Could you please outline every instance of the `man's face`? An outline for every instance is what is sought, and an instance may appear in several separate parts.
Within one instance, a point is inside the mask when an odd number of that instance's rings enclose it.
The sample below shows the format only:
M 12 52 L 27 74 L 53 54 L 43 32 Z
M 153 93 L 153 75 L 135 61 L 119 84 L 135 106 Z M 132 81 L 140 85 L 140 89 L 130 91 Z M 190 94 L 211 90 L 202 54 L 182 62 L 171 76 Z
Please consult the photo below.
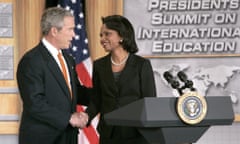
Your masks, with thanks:
M 58 47 L 62 49 L 66 49 L 70 47 L 71 43 L 72 40 L 75 35 L 74 28 L 75 27 L 74 18 L 72 17 L 65 17 L 64 20 L 64 24 L 61 30 L 57 32 L 56 39 Z

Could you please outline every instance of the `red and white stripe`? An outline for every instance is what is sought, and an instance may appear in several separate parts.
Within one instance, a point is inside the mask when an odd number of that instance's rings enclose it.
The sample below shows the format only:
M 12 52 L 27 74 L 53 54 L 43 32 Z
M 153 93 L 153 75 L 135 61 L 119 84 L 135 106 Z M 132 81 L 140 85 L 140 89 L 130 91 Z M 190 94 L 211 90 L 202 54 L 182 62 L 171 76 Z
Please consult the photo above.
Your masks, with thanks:
M 96 129 L 98 122 L 98 116 L 96 116 L 92 121 L 90 126 L 87 127 L 83 129 L 79 129 L 78 142 L 78 144 L 98 144 L 99 142 L 99 135 Z M 81 63 L 76 65 L 76 70 L 78 74 L 79 81 L 85 86 L 88 87 L 92 87 L 92 62 L 90 58 L 88 58 Z M 80 112 L 80 111 L 84 111 L 86 107 L 82 106 L 83 105 L 78 105 L 77 107 L 77 111 Z

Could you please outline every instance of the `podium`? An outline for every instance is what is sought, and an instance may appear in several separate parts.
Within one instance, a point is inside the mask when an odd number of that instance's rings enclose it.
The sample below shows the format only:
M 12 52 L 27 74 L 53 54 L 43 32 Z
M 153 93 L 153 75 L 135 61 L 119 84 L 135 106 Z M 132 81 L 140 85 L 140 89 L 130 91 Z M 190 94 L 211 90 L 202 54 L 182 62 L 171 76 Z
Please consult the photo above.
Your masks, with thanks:
M 176 110 L 177 97 L 157 97 L 159 98 L 148 97 L 141 99 L 104 115 L 107 124 L 112 125 L 123 126 L 136 127 L 143 136 L 149 143 L 156 144 L 174 144 L 195 143 L 211 126 L 218 125 L 231 125 L 234 120 L 234 114 L 230 97 L 228 96 L 207 96 L 206 99 L 208 109 L 205 117 L 200 123 L 192 125 L 187 124 L 182 121 L 179 117 Z

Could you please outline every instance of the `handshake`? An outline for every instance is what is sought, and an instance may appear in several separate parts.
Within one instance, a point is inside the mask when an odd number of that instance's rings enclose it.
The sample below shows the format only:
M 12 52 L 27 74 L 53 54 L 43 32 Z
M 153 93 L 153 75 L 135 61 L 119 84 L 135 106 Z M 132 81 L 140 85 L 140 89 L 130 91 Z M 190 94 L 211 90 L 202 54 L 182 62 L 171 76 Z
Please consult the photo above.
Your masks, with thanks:
M 83 128 L 87 125 L 88 121 L 88 114 L 84 112 L 76 112 L 72 114 L 70 119 L 69 122 L 72 126 L 72 127 Z

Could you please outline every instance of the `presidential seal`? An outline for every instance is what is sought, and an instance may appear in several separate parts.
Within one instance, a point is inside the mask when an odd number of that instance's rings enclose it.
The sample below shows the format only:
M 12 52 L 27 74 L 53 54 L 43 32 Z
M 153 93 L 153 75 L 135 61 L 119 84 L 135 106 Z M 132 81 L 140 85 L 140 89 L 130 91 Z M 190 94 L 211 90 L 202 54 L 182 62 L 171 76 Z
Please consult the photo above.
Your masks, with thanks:
M 186 123 L 189 124 L 193 125 L 199 123 L 205 118 L 207 111 L 207 104 L 205 98 L 197 93 L 198 92 L 187 92 L 178 98 L 177 105 L 177 112 L 181 120 Z

